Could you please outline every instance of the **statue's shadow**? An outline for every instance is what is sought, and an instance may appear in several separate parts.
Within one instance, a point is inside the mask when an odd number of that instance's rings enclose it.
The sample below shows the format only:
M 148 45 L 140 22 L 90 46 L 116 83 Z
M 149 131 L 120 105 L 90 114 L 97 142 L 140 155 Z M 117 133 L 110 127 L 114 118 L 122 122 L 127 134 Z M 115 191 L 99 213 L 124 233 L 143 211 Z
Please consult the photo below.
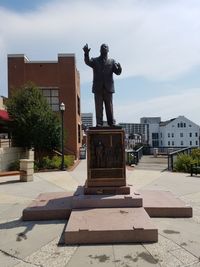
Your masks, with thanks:
M 0 224 L 0 232 L 5 231 L 3 230 L 8 231 L 12 229 L 19 229 L 19 232 L 15 231 L 18 232 L 14 235 L 16 235 L 16 241 L 19 242 L 23 241 L 28 240 L 28 233 L 29 233 L 35 228 L 33 227 L 40 225 L 38 226 L 46 225 L 46 227 L 49 227 L 51 225 L 60 224 L 64 224 L 60 239 L 58 243 L 58 245 L 62 245 L 64 241 L 63 240 L 63 235 L 66 223 L 66 220 L 54 220 L 48 221 L 50 220 L 38 221 L 23 221 L 22 218 L 20 218 L 12 221 L 1 223 Z M 24 228 L 23 232 L 22 230 L 21 232 L 21 228 Z

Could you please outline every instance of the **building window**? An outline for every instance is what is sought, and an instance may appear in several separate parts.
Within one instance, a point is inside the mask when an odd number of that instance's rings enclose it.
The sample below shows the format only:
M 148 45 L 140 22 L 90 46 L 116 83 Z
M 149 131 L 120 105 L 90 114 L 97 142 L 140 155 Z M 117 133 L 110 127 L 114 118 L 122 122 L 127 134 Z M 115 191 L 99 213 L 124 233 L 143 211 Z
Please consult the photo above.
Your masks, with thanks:
M 170 133 L 168 133 L 168 138 L 170 138 Z
M 190 141 L 190 146 L 192 146 L 192 141 Z
M 189 137 L 192 137 L 192 133 L 189 133 Z
M 155 140 L 152 141 L 152 146 L 155 147 L 159 147 L 159 141 Z
M 181 142 L 181 146 L 185 145 L 184 144 L 182 140 Z
M 184 127 L 186 127 L 186 123 L 184 123 Z
M 152 139 L 158 139 L 159 138 L 158 133 L 152 133 Z
M 174 146 L 174 141 L 172 141 L 172 146 Z
M 180 133 L 180 137 L 183 137 L 183 133 Z
M 77 94 L 77 109 L 79 116 L 80 114 L 80 98 Z
M 196 145 L 198 146 L 198 141 L 196 141 Z
M 59 90 L 55 88 L 40 88 L 44 97 L 45 97 L 48 103 L 54 112 L 55 111 L 59 111 Z
M 163 144 L 162 139 L 161 141 L 161 147 Z
M 78 143 L 81 143 L 81 127 L 78 123 Z
M 174 133 L 172 133 L 172 138 L 174 138 Z
M 177 125 L 179 129 L 180 125 L 180 124 L 178 123 Z
M 198 137 L 198 133 L 196 131 L 195 136 L 196 137 Z
M 180 125 L 181 128 L 183 128 L 183 122 L 181 122 Z
M 168 141 L 168 146 L 170 146 L 170 141 Z
M 160 133 L 160 137 L 162 138 L 162 133 Z

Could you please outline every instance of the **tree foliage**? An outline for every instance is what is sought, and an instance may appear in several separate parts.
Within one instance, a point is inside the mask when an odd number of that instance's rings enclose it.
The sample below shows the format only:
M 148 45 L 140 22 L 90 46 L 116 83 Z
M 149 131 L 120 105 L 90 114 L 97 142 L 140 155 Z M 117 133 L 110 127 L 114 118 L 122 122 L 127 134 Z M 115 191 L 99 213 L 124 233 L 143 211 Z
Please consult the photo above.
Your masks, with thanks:
M 40 90 L 32 84 L 28 84 L 28 85 L 16 90 L 12 97 L 8 99 L 6 104 L 9 115 L 12 121 L 12 133 L 15 144 L 22 147 L 29 148 L 33 147 L 38 152 L 50 150 L 60 147 L 60 135 L 61 131 L 60 127 L 60 122 L 58 116 L 51 109 L 47 101 L 43 96 Z

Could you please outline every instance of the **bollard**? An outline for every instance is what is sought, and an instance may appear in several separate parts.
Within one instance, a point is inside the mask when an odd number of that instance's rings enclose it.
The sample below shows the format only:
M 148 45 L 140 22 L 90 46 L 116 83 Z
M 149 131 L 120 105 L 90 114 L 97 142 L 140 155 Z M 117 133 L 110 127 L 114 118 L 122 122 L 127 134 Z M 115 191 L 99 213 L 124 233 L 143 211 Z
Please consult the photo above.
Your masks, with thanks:
M 153 153 L 154 157 L 157 157 L 158 153 L 158 148 L 153 148 Z
M 33 181 L 34 165 L 34 160 L 30 159 L 21 159 L 20 162 L 20 181 L 24 182 L 28 182 Z

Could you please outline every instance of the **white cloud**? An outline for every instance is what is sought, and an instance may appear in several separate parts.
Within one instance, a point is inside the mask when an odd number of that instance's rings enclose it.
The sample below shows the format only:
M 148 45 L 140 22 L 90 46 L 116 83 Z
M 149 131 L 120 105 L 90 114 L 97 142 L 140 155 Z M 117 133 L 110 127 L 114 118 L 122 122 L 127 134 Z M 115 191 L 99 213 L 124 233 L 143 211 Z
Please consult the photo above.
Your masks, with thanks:
M 15 13 L 5 9 L 0 8 L 0 15 L 1 19 L 0 32 L 1 39 L 0 46 L 1 51 L 5 49 L 5 53 L 26 53 L 28 57 L 35 59 L 49 59 L 56 58 L 57 52 L 75 52 L 77 56 L 77 60 L 81 73 L 82 81 L 90 79 L 89 71 L 83 64 L 82 47 L 87 41 L 92 48 L 91 55 L 98 55 L 99 45 L 103 42 L 107 42 L 110 46 L 110 55 L 120 61 L 123 67 L 123 72 L 122 77 L 137 75 L 141 75 L 155 79 L 167 79 L 179 75 L 200 63 L 200 2 L 196 0 L 176 0 L 172 1 L 144 0 L 128 0 L 93 1 L 89 0 L 81 1 L 73 1 L 55 0 L 43 6 L 35 11 L 27 13 Z M 0 58 L 3 68 L 6 68 L 5 55 Z
M 0 15 L 2 23 L 0 25 L 0 94 L 7 94 L 7 53 L 24 53 L 32 60 L 55 60 L 58 53 L 76 53 L 77 62 L 81 77 L 81 82 L 92 80 L 92 71 L 84 64 L 82 47 L 87 42 L 91 48 L 91 56 L 98 56 L 100 43 L 107 42 L 110 47 L 110 56 L 120 62 L 123 68 L 122 78 L 139 75 L 155 80 L 169 80 L 183 74 L 200 64 L 200 0 L 170 0 L 166 1 L 154 0 L 107 0 L 97 1 L 91 0 L 79 1 L 54 0 L 31 12 L 19 13 L 0 8 Z M 160 115 L 165 119 L 180 115 L 191 116 L 193 120 L 200 124 L 198 116 L 200 94 L 197 90 L 179 95 L 162 97 L 143 102 L 135 103 L 117 108 L 116 113 L 117 120 L 138 121 L 141 116 L 156 116 Z M 181 106 L 181 98 L 184 104 L 188 98 L 189 104 Z
M 115 116 L 118 122 L 139 122 L 141 117 L 156 117 L 160 116 L 163 121 L 183 115 L 197 124 L 200 125 L 199 110 L 200 88 L 192 89 L 183 92 L 179 94 L 171 95 L 163 97 L 159 97 L 151 99 L 145 101 L 141 101 L 135 102 L 130 100 L 130 103 L 116 105 L 115 110 Z

